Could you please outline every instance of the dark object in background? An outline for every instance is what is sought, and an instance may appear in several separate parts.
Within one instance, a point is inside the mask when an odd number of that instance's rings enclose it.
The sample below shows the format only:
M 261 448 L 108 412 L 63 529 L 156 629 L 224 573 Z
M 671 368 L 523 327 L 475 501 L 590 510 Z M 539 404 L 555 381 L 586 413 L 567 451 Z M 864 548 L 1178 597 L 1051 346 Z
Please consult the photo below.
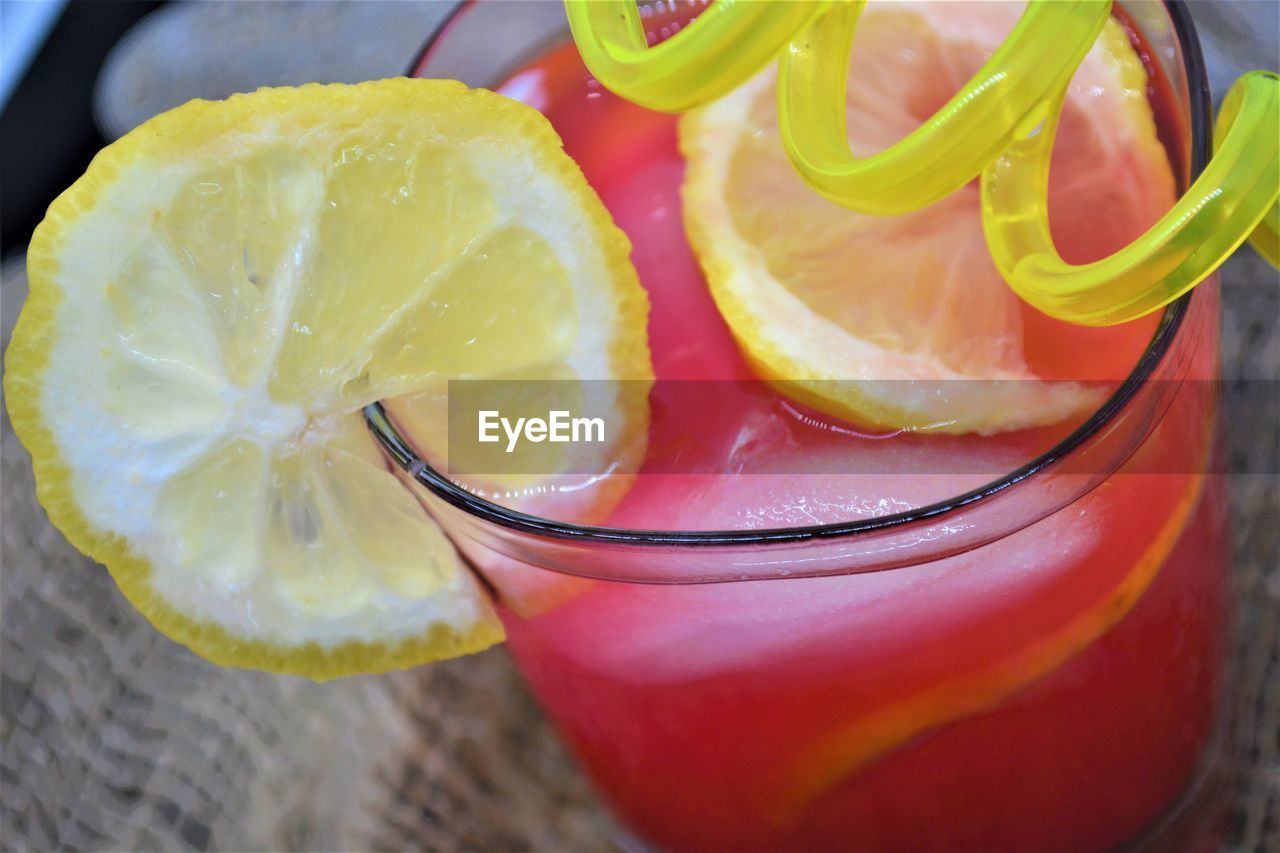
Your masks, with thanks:
M 294 86 L 312 82 L 354 82 L 403 75 L 428 34 L 437 28 L 456 3 L 441 0 L 197 0 L 170 4 L 141 21 L 119 40 L 99 73 L 94 98 L 94 120 L 105 138 L 112 141 L 155 115 L 194 98 L 219 99 L 265 86 Z M 506 4 L 515 12 L 533 5 L 544 5 L 562 15 L 562 0 L 519 0 Z
M 455 4 L 441 0 L 318 0 L 311 2 L 270 2 L 251 0 L 168 3 L 115 0 L 72 0 L 3 116 L 4 171 L 2 179 L 5 250 L 24 245 L 51 200 L 82 173 L 97 149 L 154 115 L 195 97 L 218 98 L 268 85 L 296 85 L 307 82 L 351 82 L 401 75 L 423 41 Z
M 0 116 L 0 251 L 6 253 L 24 246 L 52 199 L 82 174 L 92 157 L 105 142 L 94 125 L 91 106 L 94 85 L 103 61 L 117 41 L 138 19 L 164 4 L 155 0 L 71 0 Z

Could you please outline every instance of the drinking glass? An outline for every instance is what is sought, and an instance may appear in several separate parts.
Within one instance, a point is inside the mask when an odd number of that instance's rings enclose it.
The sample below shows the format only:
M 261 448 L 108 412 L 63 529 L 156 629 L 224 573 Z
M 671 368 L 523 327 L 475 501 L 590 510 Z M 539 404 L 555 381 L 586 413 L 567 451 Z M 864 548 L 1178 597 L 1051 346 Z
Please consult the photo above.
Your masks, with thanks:
M 434 470 L 379 409 L 368 418 L 385 451 L 418 485 L 427 505 L 494 590 L 513 658 L 560 734 L 635 844 L 675 849 L 1094 849 L 1118 846 L 1206 849 L 1219 843 L 1228 770 L 1225 729 L 1230 615 L 1226 504 L 1218 407 L 1218 282 L 1214 277 L 1166 308 L 1141 359 L 1100 408 L 1050 449 L 985 484 L 907 512 L 821 525 L 763 530 L 623 530 L 538 518 L 482 499 Z M 428 42 L 411 73 L 491 87 L 569 36 L 560 2 L 463 3 Z M 1211 106 L 1195 29 L 1185 3 L 1136 0 L 1119 5 L 1170 82 L 1176 116 L 1166 145 L 1183 188 L 1201 171 L 1210 152 Z M 513 605 L 510 588 L 543 590 Z

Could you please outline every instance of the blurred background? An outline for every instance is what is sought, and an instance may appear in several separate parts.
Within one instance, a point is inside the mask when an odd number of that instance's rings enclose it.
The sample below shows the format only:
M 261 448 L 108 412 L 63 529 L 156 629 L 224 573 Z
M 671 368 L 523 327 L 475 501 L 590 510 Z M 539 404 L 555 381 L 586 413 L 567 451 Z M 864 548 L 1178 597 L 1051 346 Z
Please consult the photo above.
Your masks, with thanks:
M 214 668 L 155 632 L 124 602 L 101 567 L 74 551 L 50 525 L 34 501 L 29 459 L 4 416 L 0 487 L 0 845 L 5 849 L 614 849 L 618 838 L 499 650 L 410 672 L 317 685 L 304 680 Z M 96 150 L 150 116 L 195 97 L 216 98 L 266 85 L 365 80 L 402 74 L 455 4 L 444 0 L 222 0 L 218 2 L 118 2 L 114 0 L 0 0 L 0 324 L 5 345 L 26 292 L 23 249 L 50 200 L 80 175 Z M 1242 773 L 1230 837 L 1235 850 L 1280 851 L 1280 512 L 1280 476 L 1247 472 L 1232 477 L 1240 629 L 1236 692 Z M 1280 441 L 1280 275 L 1246 249 L 1224 268 L 1224 369 L 1233 470 L 1274 473 Z M 1217 100 L 1244 69 L 1280 67 L 1280 3 L 1275 0 L 1191 0 Z M 1271 390 L 1259 409 L 1258 387 Z

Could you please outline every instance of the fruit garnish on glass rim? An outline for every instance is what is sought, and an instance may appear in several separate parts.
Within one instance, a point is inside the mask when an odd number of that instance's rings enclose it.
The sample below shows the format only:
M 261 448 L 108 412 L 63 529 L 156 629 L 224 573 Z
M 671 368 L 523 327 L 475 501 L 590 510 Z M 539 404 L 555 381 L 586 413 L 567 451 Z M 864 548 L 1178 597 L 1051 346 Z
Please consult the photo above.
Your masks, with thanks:
M 216 662 L 323 678 L 400 667 L 484 649 L 504 636 L 487 597 L 432 518 L 391 472 L 362 421 L 361 407 L 381 399 L 411 422 L 447 378 L 522 376 L 647 379 L 652 376 L 644 334 L 647 301 L 627 256 L 630 248 L 538 112 L 492 93 L 449 81 L 393 79 L 360 84 L 268 89 L 218 102 L 194 101 L 149 121 L 100 153 L 83 177 L 54 202 L 27 252 L 31 291 L 6 357 L 5 390 L 16 432 L 33 455 L 40 501 L 73 544 L 108 567 L 127 598 L 163 632 Z M 646 412 L 620 408 L 613 450 L 634 464 L 645 433 Z M 578 491 L 605 501 L 618 490 Z

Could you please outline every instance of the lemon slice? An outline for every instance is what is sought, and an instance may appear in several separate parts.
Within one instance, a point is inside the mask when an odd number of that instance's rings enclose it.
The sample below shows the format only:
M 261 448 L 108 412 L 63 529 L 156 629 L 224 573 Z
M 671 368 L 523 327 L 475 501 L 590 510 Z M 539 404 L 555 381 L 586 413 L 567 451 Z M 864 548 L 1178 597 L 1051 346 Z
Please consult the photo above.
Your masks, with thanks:
M 644 332 L 647 302 L 627 257 L 630 247 L 540 114 L 506 98 L 454 82 L 396 79 L 360 84 L 268 89 L 218 102 L 194 101 L 155 118 L 100 153 L 83 177 L 53 203 L 27 254 L 32 289 L 6 358 L 5 389 L 15 429 L 34 457 L 40 501 L 75 546 L 107 565 L 127 598 L 163 632 L 215 662 L 325 678 L 404 666 L 484 649 L 504 636 L 488 598 L 441 530 L 389 468 L 362 422 L 361 407 L 389 397 L 411 417 L 418 396 L 435 394 L 447 378 L 515 375 L 589 379 L 651 377 Z M 631 405 L 616 413 L 631 456 L 647 415 Z
M 743 350 L 764 378 L 786 380 L 780 390 L 829 413 L 875 427 L 989 433 L 1053 423 L 1098 405 L 1104 391 L 1093 379 L 1122 379 L 1151 333 L 1150 325 L 1109 332 L 1081 331 L 1050 320 L 1022 304 L 996 271 L 984 243 L 976 182 L 922 211 L 892 218 L 858 214 L 824 199 L 802 182 L 785 155 L 777 125 L 774 70 L 767 71 L 724 98 L 681 119 L 680 147 L 689 164 L 682 190 L 687 229 L 719 307 Z M 1101 256 L 1143 233 L 1173 203 L 1174 181 L 1145 94 L 1148 76 L 1120 27 L 1111 20 L 1072 82 L 1055 159 L 1050 201 L 1055 240 L 1077 263 Z M 864 156 L 888 147 L 929 118 L 982 65 L 1016 23 L 1019 3 L 870 4 L 860 19 L 849 71 L 848 133 L 855 155 Z

